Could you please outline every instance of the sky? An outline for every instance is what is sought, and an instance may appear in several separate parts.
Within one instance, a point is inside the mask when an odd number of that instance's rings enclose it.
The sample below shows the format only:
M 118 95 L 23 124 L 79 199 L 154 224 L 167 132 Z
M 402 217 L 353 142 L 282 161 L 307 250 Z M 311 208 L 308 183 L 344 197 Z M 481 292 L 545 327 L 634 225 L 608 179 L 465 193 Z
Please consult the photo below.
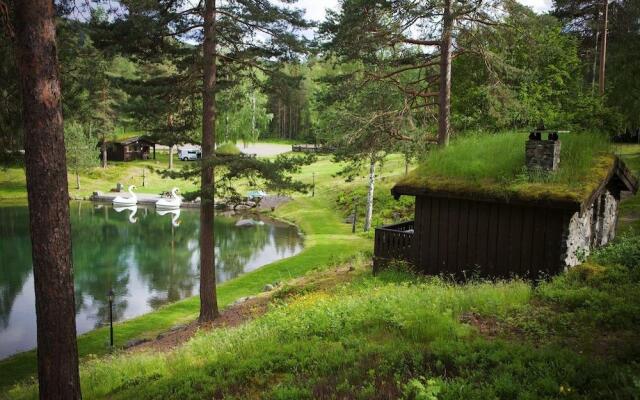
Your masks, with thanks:
M 338 4 L 338 0 L 299 0 L 296 6 L 305 9 L 307 18 L 312 20 L 319 21 L 323 20 L 325 15 L 325 9 L 327 8 L 336 9 Z M 552 0 L 518 0 L 519 2 L 528 6 L 538 13 L 543 13 L 549 10 L 552 5 Z

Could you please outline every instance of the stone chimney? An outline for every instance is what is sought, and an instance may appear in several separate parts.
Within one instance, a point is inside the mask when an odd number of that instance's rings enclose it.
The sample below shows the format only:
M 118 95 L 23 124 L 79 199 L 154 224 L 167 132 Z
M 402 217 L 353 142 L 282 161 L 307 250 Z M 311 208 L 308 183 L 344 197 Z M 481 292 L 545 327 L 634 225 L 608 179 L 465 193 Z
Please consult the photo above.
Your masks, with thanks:
M 529 169 L 535 169 L 547 171 L 553 171 L 557 169 L 559 165 L 560 159 L 561 141 L 560 143 L 557 131 L 548 131 L 548 136 L 547 140 L 543 140 L 542 135 L 546 130 L 542 124 L 541 126 L 531 133 L 526 143 L 526 167 Z

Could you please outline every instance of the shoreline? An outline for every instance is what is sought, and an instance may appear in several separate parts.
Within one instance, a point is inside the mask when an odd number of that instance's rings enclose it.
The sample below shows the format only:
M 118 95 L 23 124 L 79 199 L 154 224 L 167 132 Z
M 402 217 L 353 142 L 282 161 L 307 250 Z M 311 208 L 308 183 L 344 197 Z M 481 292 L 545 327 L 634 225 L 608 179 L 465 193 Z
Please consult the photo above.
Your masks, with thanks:
M 308 198 L 302 197 L 278 207 L 269 217 L 297 226 L 305 244 L 302 251 L 296 255 L 273 262 L 217 286 L 219 306 L 222 310 L 241 297 L 251 296 L 261 292 L 264 285 L 301 276 L 312 270 L 346 259 L 371 246 L 370 241 L 350 233 L 350 226 L 346 226 L 334 210 L 322 207 L 324 201 L 319 198 Z M 196 319 L 199 311 L 199 297 L 195 296 L 172 303 L 154 311 L 114 325 L 116 348 L 116 352 L 121 351 L 126 343 L 132 340 L 153 338 L 177 325 L 188 323 Z M 36 349 L 22 352 L 0 361 L 0 390 L 4 390 L 36 374 Z M 107 345 L 109 328 L 103 327 L 78 336 L 78 351 L 81 359 L 111 354 Z M 309 218 L 309 214 L 316 214 L 314 218 Z M 327 222 L 331 223 L 328 231 Z

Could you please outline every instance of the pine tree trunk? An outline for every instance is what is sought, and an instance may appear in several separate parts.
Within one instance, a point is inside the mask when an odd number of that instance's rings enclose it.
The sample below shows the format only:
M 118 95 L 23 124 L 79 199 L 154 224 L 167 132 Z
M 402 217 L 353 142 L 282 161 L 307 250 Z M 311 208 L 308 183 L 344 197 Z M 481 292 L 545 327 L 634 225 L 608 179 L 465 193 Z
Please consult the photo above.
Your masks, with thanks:
M 58 65 L 56 51 L 56 35 L 53 2 L 49 0 L 16 1 L 17 62 L 22 86 L 23 118 L 25 141 L 25 156 L 35 290 L 37 325 L 37 344 L 39 395 L 41 399 L 81 399 L 78 369 L 78 355 L 76 341 L 75 310 L 69 210 L 69 199 L 63 128 L 63 123 Z
M 364 225 L 364 231 L 366 232 L 370 230 L 372 221 L 373 205 L 374 195 L 375 173 L 375 159 L 373 156 L 370 163 L 369 182 L 367 197 L 366 215 Z
M 451 0 L 445 0 L 443 16 L 443 27 L 442 31 L 440 68 L 439 111 L 438 145 L 442 146 L 447 146 L 449 142 L 450 132 L 450 108 L 451 86 L 451 66 L 452 58 L 451 54 L 453 18 L 451 14 Z
M 212 161 L 215 138 L 216 107 L 215 100 L 217 61 L 215 28 L 216 10 L 215 0 L 205 0 L 203 57 L 204 61 L 203 113 L 201 199 L 200 232 L 200 312 L 199 321 L 202 323 L 214 320 L 219 314 L 216 291 L 214 256 L 214 232 L 213 228 L 214 220 L 214 170 Z
M 605 80 L 606 58 L 607 45 L 608 29 L 608 0 L 603 0 L 603 19 L 601 37 L 602 43 L 600 47 L 599 79 L 599 94 L 604 96 L 605 90 Z
M 169 170 L 172 170 L 174 166 L 173 157 L 174 151 L 173 153 L 174 146 L 172 143 L 169 148 Z

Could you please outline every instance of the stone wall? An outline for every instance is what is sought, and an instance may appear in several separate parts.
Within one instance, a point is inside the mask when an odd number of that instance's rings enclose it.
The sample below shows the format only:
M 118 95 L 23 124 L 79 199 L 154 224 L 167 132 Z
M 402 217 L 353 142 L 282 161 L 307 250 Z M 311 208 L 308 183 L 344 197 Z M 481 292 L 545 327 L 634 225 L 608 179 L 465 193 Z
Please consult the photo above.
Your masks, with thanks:
M 618 211 L 618 199 L 608 191 L 605 191 L 594 203 L 590 208 L 583 213 L 576 212 L 572 217 L 569 224 L 566 239 L 566 250 L 565 265 L 569 267 L 577 265 L 590 253 L 591 249 L 606 244 L 614 238 Z
M 556 170 L 558 168 L 560 160 L 560 153 L 561 145 L 560 141 L 546 140 L 528 140 L 526 143 L 526 166 L 530 169 L 540 169 L 550 171 Z

